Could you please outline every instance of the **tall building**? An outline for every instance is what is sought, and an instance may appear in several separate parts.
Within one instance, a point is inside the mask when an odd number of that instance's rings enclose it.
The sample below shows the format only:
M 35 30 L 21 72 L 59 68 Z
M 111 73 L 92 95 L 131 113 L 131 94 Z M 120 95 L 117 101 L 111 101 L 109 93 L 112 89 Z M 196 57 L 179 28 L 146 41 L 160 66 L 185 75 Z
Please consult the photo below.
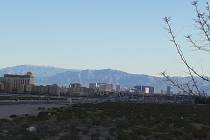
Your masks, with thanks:
M 67 91 L 71 94 L 74 94 L 79 95 L 82 91 L 82 85 L 79 83 L 71 83 L 69 87 L 69 91 Z
M 54 85 L 47 85 L 49 92 L 50 95 L 60 95 L 60 87 L 56 84 L 52 84 Z
M 120 92 L 121 90 L 121 89 L 120 85 L 116 85 L 116 92 Z
M 63 95 L 67 95 L 68 91 L 68 88 L 64 86 L 60 87 L 60 94 Z
M 4 85 L 1 81 L 0 83 L 0 92 L 3 92 L 4 90 Z
M 112 84 L 102 83 L 90 83 L 89 86 L 90 89 L 94 89 L 95 91 L 104 92 L 112 92 L 113 90 L 113 85 Z
M 99 91 L 106 92 L 112 92 L 113 90 L 113 85 L 112 84 L 102 83 L 98 83 L 98 85 Z
M 97 89 L 98 86 L 97 83 L 89 83 L 89 88 L 92 89 Z
M 9 74 L 5 74 L 3 78 L 2 76 L 0 79 L 0 82 L 3 83 L 4 87 L 4 91 L 7 92 L 23 93 L 27 92 L 31 92 L 32 88 L 32 86 L 34 83 L 34 78 L 31 72 L 29 72 L 24 75 L 17 75 Z
M 137 85 L 135 86 L 134 87 L 134 91 L 137 93 L 143 93 L 142 86 L 141 85 Z
M 150 86 L 142 86 L 142 89 L 143 93 L 149 94 L 153 94 L 154 92 L 154 87 Z
M 146 86 L 136 85 L 138 86 L 134 86 L 134 90 L 136 93 L 140 93 L 153 94 L 154 92 L 154 87 L 150 86 Z
M 170 95 L 171 93 L 171 86 L 167 86 L 167 94 Z

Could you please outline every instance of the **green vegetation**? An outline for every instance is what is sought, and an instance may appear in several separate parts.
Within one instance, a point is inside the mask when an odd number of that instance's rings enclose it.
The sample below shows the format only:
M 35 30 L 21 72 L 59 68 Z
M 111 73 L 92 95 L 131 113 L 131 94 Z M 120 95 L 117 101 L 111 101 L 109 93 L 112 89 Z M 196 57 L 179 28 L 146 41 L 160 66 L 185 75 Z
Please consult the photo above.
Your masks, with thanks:
M 37 116 L 31 116 L 27 115 L 23 117 L 20 117 L 13 115 L 11 120 L 0 120 L 0 139 L 3 140 L 81 140 L 122 140 L 194 140 L 192 139 L 206 140 L 210 140 L 210 106 L 206 105 L 177 105 L 167 104 L 163 105 L 151 104 L 120 103 L 103 103 L 101 104 L 86 104 L 63 108 L 54 108 L 44 112 L 40 112 Z

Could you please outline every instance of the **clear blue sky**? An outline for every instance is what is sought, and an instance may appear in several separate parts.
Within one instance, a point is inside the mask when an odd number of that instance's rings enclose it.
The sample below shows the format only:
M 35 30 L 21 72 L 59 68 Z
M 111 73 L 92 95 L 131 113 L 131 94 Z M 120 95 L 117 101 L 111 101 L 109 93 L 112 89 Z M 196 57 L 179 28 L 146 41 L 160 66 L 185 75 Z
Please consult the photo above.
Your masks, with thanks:
M 0 5 L 0 68 L 10 66 L 23 64 L 40 65 L 50 65 L 59 67 L 81 69 L 97 69 L 108 68 L 117 69 L 133 73 L 141 73 L 154 75 L 158 75 L 161 71 L 166 70 L 172 73 L 180 72 L 184 74 L 184 71 L 175 50 L 169 42 L 168 35 L 164 29 L 163 16 L 169 16 L 173 17 L 178 35 L 182 41 L 181 37 L 185 35 L 185 31 L 190 31 L 192 26 L 193 11 L 190 0 L 100 0 L 1 0 Z M 208 56 L 205 56 L 191 61 L 196 64 L 202 60 L 203 63 Z M 185 49 L 187 55 L 191 58 L 192 50 Z

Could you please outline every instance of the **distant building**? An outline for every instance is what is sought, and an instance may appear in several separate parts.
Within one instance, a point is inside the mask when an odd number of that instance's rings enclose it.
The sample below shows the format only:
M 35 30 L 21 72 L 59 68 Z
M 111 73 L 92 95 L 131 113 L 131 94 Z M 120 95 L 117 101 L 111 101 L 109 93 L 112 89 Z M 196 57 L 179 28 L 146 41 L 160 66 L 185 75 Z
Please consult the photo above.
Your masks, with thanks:
M 63 95 L 67 95 L 68 91 L 68 88 L 64 86 L 60 87 L 60 94 Z
M 141 85 L 137 85 L 135 86 L 134 87 L 134 92 L 139 93 L 143 93 L 142 86 Z
M 70 86 L 72 88 L 80 88 L 81 86 L 81 84 L 79 83 L 71 83 Z
M 120 92 L 121 90 L 121 89 L 120 85 L 116 85 L 116 90 L 115 88 L 116 92 Z
M 52 85 L 47 85 L 47 86 L 49 90 L 49 94 L 52 95 L 60 95 L 60 87 L 58 85 L 54 84 Z
M 92 92 L 91 94 L 91 89 L 86 87 L 81 87 L 81 90 L 80 95 L 83 96 L 87 96 L 93 94 Z
M 91 88 L 83 87 L 81 84 L 77 83 L 74 83 L 70 84 L 70 85 L 68 89 L 67 95 L 78 96 L 84 96 L 93 95 L 95 91 L 95 90 Z
M 32 90 L 32 86 L 34 83 L 34 78 L 31 72 L 26 73 L 28 74 L 22 75 L 17 75 L 9 74 L 5 74 L 3 78 L 2 76 L 0 79 L 0 82 L 4 84 L 1 85 L 4 85 L 4 91 L 7 92 L 23 93 L 27 92 L 31 92 Z
M 150 92 L 150 88 L 149 87 L 145 87 L 144 91 L 145 89 L 144 93 L 149 94 Z
M 136 85 L 138 86 L 134 86 L 134 89 L 135 93 L 140 93 L 153 94 L 154 92 L 154 87 L 150 86 L 146 86 Z
M 37 94 L 44 95 L 48 94 L 49 95 L 55 95 L 56 96 L 61 94 L 64 90 L 65 89 L 63 89 L 57 85 L 55 84 L 51 85 L 45 85 L 47 86 L 41 85 L 33 85 L 32 88 L 32 93 Z
M 35 85 L 33 86 L 32 87 L 32 93 L 37 94 L 49 94 L 49 87 L 41 85 L 37 86 L 39 85 Z
M 161 90 L 161 94 L 164 94 L 164 92 L 162 88 Z
M 113 92 L 113 85 L 112 84 L 102 83 L 90 83 L 89 86 L 90 89 L 94 89 L 95 92 Z
M 89 83 L 89 88 L 92 89 L 97 89 L 98 86 L 97 83 Z
M 1 81 L 0 83 L 0 92 L 3 92 L 4 90 L 4 85 Z
M 113 85 L 112 84 L 102 83 L 98 83 L 98 85 L 99 91 L 104 92 L 113 92 Z
M 71 83 L 69 86 L 68 93 L 72 94 L 73 95 L 80 95 L 80 94 L 82 91 L 81 87 L 83 86 L 79 83 Z
M 154 87 L 150 86 L 142 86 L 142 89 L 143 93 L 150 94 L 154 94 Z
M 167 86 L 167 94 L 170 95 L 171 93 L 171 86 Z

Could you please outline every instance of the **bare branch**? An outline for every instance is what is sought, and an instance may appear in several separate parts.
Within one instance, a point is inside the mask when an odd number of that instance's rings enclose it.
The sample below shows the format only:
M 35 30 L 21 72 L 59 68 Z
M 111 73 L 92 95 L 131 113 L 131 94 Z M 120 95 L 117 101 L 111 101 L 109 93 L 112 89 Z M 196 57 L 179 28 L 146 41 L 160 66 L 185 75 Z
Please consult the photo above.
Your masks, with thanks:
M 171 37 L 171 40 L 170 40 L 174 45 L 175 46 L 178 53 L 183 63 L 184 63 L 188 70 L 190 75 L 191 76 L 193 81 L 194 81 L 193 78 L 194 80 L 192 73 L 194 74 L 205 81 L 210 82 L 210 81 L 207 77 L 200 74 L 193 68 L 191 67 L 185 58 L 180 46 L 177 42 L 175 36 L 174 32 L 173 31 L 171 26 L 170 19 L 166 17 L 165 16 L 164 20 L 167 25 L 168 29 L 167 29 Z
M 168 31 L 171 37 L 171 40 L 170 40 L 174 45 L 176 48 L 178 53 L 181 58 L 182 62 L 186 65 L 190 76 L 194 84 L 194 85 L 196 88 L 198 95 L 200 95 L 200 92 L 194 77 L 192 73 L 194 73 L 194 71 L 197 73 L 188 63 L 185 58 L 179 44 L 177 43 L 174 32 L 173 31 L 170 23 L 170 19 L 166 17 L 165 18 L 165 23 L 166 23 L 168 27 Z
M 210 49 L 207 49 L 207 47 L 210 47 L 210 26 L 209 22 L 210 18 L 210 13 L 208 1 L 206 4 L 206 12 L 200 12 L 200 11 L 198 7 L 198 1 L 195 1 L 191 4 L 194 6 L 196 15 L 195 23 L 197 24 L 198 28 L 201 32 L 202 34 L 203 32 L 203 35 L 206 41 L 209 42 L 207 46 L 206 44 L 206 47 L 201 46 L 203 45 L 198 45 L 194 43 L 196 42 L 192 40 L 192 38 L 189 39 L 190 43 L 192 43 L 194 47 L 195 47 L 200 50 L 209 52 L 210 50 Z
M 186 67 L 188 71 L 188 73 L 190 77 L 190 81 L 189 81 L 186 83 L 180 83 L 177 81 L 176 81 L 170 77 L 164 72 L 162 74 L 166 79 L 168 81 L 174 86 L 186 93 L 188 93 L 190 95 L 194 95 L 203 96 L 204 91 L 201 92 L 201 89 L 199 88 L 197 80 L 200 79 L 206 82 L 210 83 L 210 79 L 206 76 L 202 74 L 201 74 L 190 65 L 185 57 L 184 53 L 182 51 L 181 45 L 178 43 L 174 32 L 173 31 L 171 23 L 171 18 L 169 17 L 165 17 L 164 20 L 167 26 L 166 30 L 167 30 L 170 36 L 170 42 L 172 42 L 176 49 L 178 54 L 181 59 L 181 60 Z M 201 32 L 202 43 L 201 41 L 201 43 L 197 41 L 195 41 L 192 37 L 192 35 L 189 35 L 185 37 L 192 45 L 192 47 L 197 48 L 195 49 L 210 53 L 210 7 L 208 2 L 206 2 L 206 6 L 204 11 L 202 12 L 199 10 L 198 1 L 193 1 L 192 4 L 195 10 L 196 18 L 194 21 L 195 22 L 199 32 Z
M 186 88 L 182 85 L 184 84 L 181 84 L 173 79 L 168 75 L 167 76 L 166 72 L 162 72 L 161 74 L 166 80 L 167 81 L 171 83 L 172 85 L 172 86 L 176 87 L 185 93 L 187 93 L 189 95 L 195 95 L 192 90 L 188 90 L 190 89 L 186 90 Z
M 199 50 L 200 50 L 210 53 L 210 49 L 209 49 L 204 46 L 200 46 L 192 39 L 191 35 L 187 35 L 189 36 L 186 36 L 186 38 L 193 46 L 194 47 L 198 49 Z

